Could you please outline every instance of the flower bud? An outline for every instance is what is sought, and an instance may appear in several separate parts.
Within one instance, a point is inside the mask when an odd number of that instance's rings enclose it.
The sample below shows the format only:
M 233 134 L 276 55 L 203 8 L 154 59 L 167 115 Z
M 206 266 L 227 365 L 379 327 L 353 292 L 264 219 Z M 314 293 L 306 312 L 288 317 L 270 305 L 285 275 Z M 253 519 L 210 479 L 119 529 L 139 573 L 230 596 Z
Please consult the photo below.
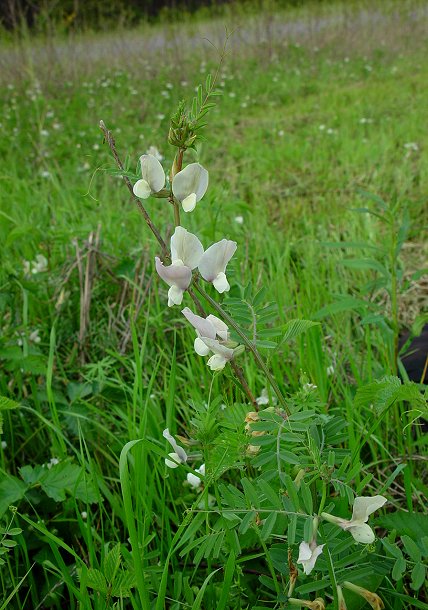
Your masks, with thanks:
M 309 600 L 303 600 L 295 598 L 288 598 L 288 604 L 301 607 L 308 608 L 311 610 L 325 610 L 325 601 L 321 598 L 317 598 L 313 601 Z
M 374 610 L 381 610 L 384 608 L 384 604 L 381 598 L 377 594 L 357 585 L 354 584 L 348 581 L 343 582 L 343 587 L 350 590 L 363 597 L 370 605 Z

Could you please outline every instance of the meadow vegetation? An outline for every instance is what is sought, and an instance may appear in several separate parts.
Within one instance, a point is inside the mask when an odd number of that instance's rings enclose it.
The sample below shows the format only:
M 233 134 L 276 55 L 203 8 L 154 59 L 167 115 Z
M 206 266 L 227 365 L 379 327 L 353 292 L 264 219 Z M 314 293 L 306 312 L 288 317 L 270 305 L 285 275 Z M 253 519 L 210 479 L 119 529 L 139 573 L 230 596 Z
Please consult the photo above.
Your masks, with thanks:
M 423 384 L 409 382 L 399 356 L 399 336 L 405 329 L 418 336 L 427 320 L 427 252 L 428 138 L 426 126 L 428 12 L 422 2 L 421 1 L 318 4 L 283 11 L 268 3 L 262 12 L 233 6 L 217 19 L 191 18 L 125 31 L 32 38 L 16 34 L 0 46 L 0 149 L 3 161 L 0 173 L 0 417 L 0 609 L 223 608 L 370 608 L 428 608 L 425 584 L 428 554 L 426 397 Z M 200 82 L 204 91 L 217 70 L 216 95 L 194 149 L 185 150 L 184 165 L 198 161 L 209 171 L 209 187 L 192 213 L 181 212 L 181 223 L 207 246 L 225 237 L 239 245 L 226 271 L 232 289 L 221 296 L 198 279 L 204 312 L 219 315 L 218 302 L 260 354 L 280 390 L 279 396 L 249 349 L 214 373 L 193 349 L 195 333 L 179 310 L 196 305 L 186 292 L 182 306 L 167 308 L 167 287 L 155 271 L 154 257 L 163 254 L 124 184 L 123 175 L 133 184 L 140 178 L 139 156 L 148 152 L 158 157 L 168 175 L 177 150 L 168 141 L 171 118 L 183 98 L 190 105 Z M 387 498 L 369 519 L 377 540 L 364 545 L 321 514 L 350 519 L 355 496 Z M 142 202 L 168 246 L 176 224 L 168 198 L 150 198 Z M 309 575 L 297 564 L 300 543 L 316 539 L 326 546 Z M 167 428 L 187 454 L 187 462 L 173 469 L 164 462 L 171 448 L 163 433 Z M 345 583 L 350 581 L 380 595 L 368 602 Z M 104 135 L 110 130 L 125 169 L 119 169 Z M 220 67 L 218 50 L 225 40 L 225 23 L 231 36 Z M 243 342 L 233 327 L 232 339 Z

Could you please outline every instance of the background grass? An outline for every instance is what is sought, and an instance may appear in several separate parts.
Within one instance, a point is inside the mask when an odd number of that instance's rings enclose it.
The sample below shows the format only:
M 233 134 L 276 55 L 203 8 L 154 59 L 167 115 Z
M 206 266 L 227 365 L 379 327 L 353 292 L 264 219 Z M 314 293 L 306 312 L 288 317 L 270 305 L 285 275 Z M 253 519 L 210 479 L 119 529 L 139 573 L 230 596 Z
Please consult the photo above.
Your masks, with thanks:
M 195 439 L 194 460 L 209 459 L 213 406 L 206 406 L 211 385 L 213 397 L 221 396 L 229 426 L 239 431 L 247 408 L 230 406 L 244 399 L 228 372 L 213 379 L 203 360 L 193 355 L 193 337 L 177 309 L 167 310 L 165 288 L 153 272 L 153 256 L 159 252 L 118 176 L 97 124 L 104 119 L 130 172 L 136 172 L 138 157 L 154 144 L 163 153 L 165 169 L 171 166 L 174 151 L 167 145 L 168 120 L 180 98 L 192 98 L 195 86 L 217 65 L 217 53 L 204 38 L 219 42 L 224 21 L 217 19 L 64 39 L 22 40 L 1 48 L 2 86 L 0 96 L 1 150 L 0 193 L 1 286 L 0 391 L 23 405 L 19 410 L 5 411 L 1 471 L 18 477 L 20 468 L 72 456 L 94 484 L 94 501 L 86 504 L 70 493 L 62 504 L 29 493 L 14 521 L 25 530 L 0 574 L 9 608 L 70 607 L 103 608 L 98 596 L 85 597 L 85 584 L 75 578 L 81 561 L 99 568 L 108 543 L 121 542 L 125 561 L 130 561 L 130 545 L 142 545 L 150 584 L 139 583 L 149 599 L 159 590 L 158 607 L 215 607 L 221 592 L 221 579 L 209 562 L 195 571 L 188 557 L 169 552 L 190 507 L 200 501 L 183 483 L 183 472 L 164 469 L 163 428 Z M 344 265 L 351 252 L 325 244 L 332 242 L 367 242 L 375 247 L 391 238 L 377 218 L 353 211 L 366 205 L 356 187 L 376 193 L 397 206 L 397 225 L 406 210 L 410 228 L 400 262 L 406 289 L 399 302 L 400 326 L 409 328 L 426 304 L 425 277 L 411 274 L 426 266 L 427 135 L 425 127 L 428 74 L 426 35 L 427 14 L 421 2 L 341 4 L 282 12 L 270 4 L 262 14 L 230 11 L 228 25 L 237 28 L 218 83 L 224 94 L 210 116 L 205 140 L 196 157 L 210 172 L 210 190 L 185 224 L 207 244 L 224 237 L 238 241 L 238 251 L 231 268 L 232 283 L 267 288 L 267 300 L 277 303 L 279 323 L 298 317 L 310 319 L 341 295 L 377 304 L 387 318 L 391 307 L 384 290 L 365 290 L 375 271 Z M 356 387 L 391 372 L 389 333 L 363 320 L 368 310 L 355 307 L 322 318 L 322 328 L 279 352 L 270 364 L 285 393 L 298 389 L 302 369 L 316 386 L 325 407 L 347 414 L 350 450 L 358 449 L 372 413 L 352 408 Z M 364 449 L 365 472 L 374 474 L 373 490 L 405 460 L 409 467 L 392 485 L 392 503 L 407 510 L 426 510 L 425 438 L 405 426 L 406 415 L 392 412 L 371 434 Z M 230 607 L 252 607 L 259 597 L 257 576 L 244 572 L 228 589 Z M 164 202 L 151 200 L 147 207 L 167 236 L 172 231 L 172 212 Z M 258 396 L 266 383 L 248 355 L 241 361 L 253 392 Z M 126 442 L 147 439 L 130 452 L 132 477 L 118 458 Z M 45 272 L 25 274 L 24 261 L 33 261 L 39 253 L 48 259 Z M 90 289 L 83 299 L 87 264 L 92 270 Z

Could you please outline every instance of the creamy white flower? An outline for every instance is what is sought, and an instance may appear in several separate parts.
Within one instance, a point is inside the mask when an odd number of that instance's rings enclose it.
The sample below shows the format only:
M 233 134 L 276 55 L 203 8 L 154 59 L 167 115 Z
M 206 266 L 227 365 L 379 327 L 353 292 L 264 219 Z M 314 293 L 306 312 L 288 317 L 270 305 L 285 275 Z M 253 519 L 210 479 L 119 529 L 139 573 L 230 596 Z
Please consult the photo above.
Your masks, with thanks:
M 177 226 L 174 233 L 171 238 L 171 252 L 172 264 L 175 264 L 179 261 L 191 269 L 195 269 L 198 265 L 204 252 L 203 246 L 197 236 L 189 232 L 181 226 Z
M 40 330 L 36 329 L 29 335 L 29 341 L 33 342 L 34 343 L 40 343 L 41 339 L 39 335 L 39 331 Z
M 235 350 L 223 344 L 229 341 L 229 333 L 227 325 L 215 316 L 211 315 L 204 318 L 193 313 L 190 309 L 186 307 L 182 311 L 183 314 L 190 323 L 195 328 L 197 335 L 194 344 L 194 348 L 197 354 L 203 356 L 207 356 L 211 351 L 213 354 L 207 363 L 211 370 L 219 370 L 223 369 L 227 362 L 233 358 Z
M 177 468 L 181 463 L 185 463 L 187 460 L 187 455 L 184 449 L 178 445 L 174 437 L 170 433 L 168 428 L 163 431 L 163 436 L 171 445 L 174 450 L 174 452 L 168 454 L 169 457 L 173 459 L 165 459 L 165 463 L 167 467 L 172 468 Z
M 324 545 L 325 544 L 317 546 L 316 541 L 312 541 L 309 543 L 302 541 L 299 546 L 299 555 L 297 563 L 302 565 L 304 573 L 308 575 L 311 573 L 315 565 L 318 556 L 322 553 Z
M 194 210 L 196 203 L 202 199 L 208 187 L 208 171 L 198 163 L 193 163 L 188 165 L 182 170 L 175 175 L 172 181 L 172 190 L 175 197 L 182 205 L 184 211 L 187 212 Z
M 7 442 L 5 441 L 1 441 L 1 447 L 3 450 L 7 448 Z
M 204 253 L 199 263 L 198 268 L 201 275 L 206 281 L 212 282 L 216 290 L 220 293 L 230 290 L 230 286 L 227 280 L 225 272 L 228 263 L 234 254 L 237 248 L 237 242 L 224 239 L 209 247 Z
M 41 254 L 37 254 L 36 257 L 35 261 L 32 262 L 32 267 L 31 272 L 34 274 L 41 273 L 47 271 L 48 266 L 48 262 L 46 258 L 46 257 Z
M 155 258 L 156 269 L 159 275 L 170 287 L 168 294 L 168 306 L 170 307 L 176 304 L 181 304 L 184 292 L 189 287 L 192 277 L 192 270 L 197 267 L 203 253 L 203 246 L 197 237 L 180 226 L 177 226 L 174 233 L 171 238 L 171 255 L 172 265 L 165 267 L 158 257 Z
M 186 478 L 191 487 L 195 489 L 199 487 L 200 487 L 201 483 L 202 483 L 202 479 L 196 475 L 192 473 L 188 473 Z M 199 468 L 195 470 L 195 472 L 201 474 L 199 475 L 205 476 L 205 464 L 202 464 Z
M 141 172 L 142 178 L 135 183 L 133 190 L 134 194 L 138 197 L 144 199 L 148 198 L 151 194 L 159 192 L 165 186 L 165 173 L 159 160 L 152 154 L 141 155 L 140 160 Z
M 346 531 L 349 531 L 355 540 L 361 543 L 368 544 L 373 543 L 375 539 L 375 535 L 373 531 L 367 523 L 370 514 L 371 514 L 383 506 L 387 502 L 386 498 L 380 495 L 372 497 L 356 497 L 354 501 L 352 519 L 348 520 L 342 519 L 326 513 L 322 513 L 322 517 L 326 520 L 337 525 Z
M 269 404 L 269 396 L 266 388 L 263 388 L 263 389 L 260 396 L 256 398 L 256 402 L 259 406 L 263 406 Z
M 238 224 L 242 225 L 244 223 L 244 219 L 243 216 L 239 215 L 234 218 L 234 221 Z

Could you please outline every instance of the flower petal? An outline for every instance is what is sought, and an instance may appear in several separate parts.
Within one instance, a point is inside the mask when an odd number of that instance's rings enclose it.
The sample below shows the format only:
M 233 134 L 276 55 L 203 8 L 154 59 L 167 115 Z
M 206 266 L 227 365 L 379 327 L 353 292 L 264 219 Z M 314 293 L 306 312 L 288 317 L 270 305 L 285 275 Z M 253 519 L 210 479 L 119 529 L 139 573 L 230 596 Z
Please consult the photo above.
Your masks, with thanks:
M 141 155 L 140 160 L 142 179 L 147 182 L 151 190 L 151 192 L 156 193 L 164 187 L 165 183 L 165 174 L 161 164 L 157 158 L 151 154 Z
M 174 233 L 171 238 L 171 255 L 173 264 L 176 260 L 180 260 L 191 269 L 193 269 L 197 267 L 204 252 L 202 244 L 196 235 L 189 232 L 181 226 L 177 226 Z
M 183 448 L 179 446 L 174 438 L 170 433 L 168 428 L 163 431 L 163 437 L 170 443 L 173 448 L 175 453 L 178 455 L 180 463 L 181 462 L 186 462 L 187 460 L 187 455 Z
M 182 303 L 184 292 L 183 290 L 176 286 L 171 286 L 168 291 L 168 307 L 171 307 L 175 305 L 179 305 Z
M 216 328 L 208 318 L 204 318 L 194 313 L 187 307 L 182 310 L 182 313 L 197 332 L 199 336 L 208 338 L 215 339 L 216 335 Z
M 199 487 L 200 486 L 202 482 L 200 478 L 196 475 L 192 473 L 187 473 L 187 474 L 186 478 L 188 483 L 195 489 Z
M 197 200 L 196 193 L 192 193 L 186 197 L 182 202 L 182 207 L 184 212 L 190 212 L 194 210 L 195 209 Z
M 151 190 L 150 186 L 146 180 L 142 179 L 139 179 L 135 184 L 133 188 L 133 192 L 135 196 L 142 199 L 146 199 L 150 196 L 151 192 Z
M 364 523 L 353 524 L 352 523 L 343 529 L 350 532 L 354 539 L 358 542 L 366 544 L 370 544 L 374 542 L 375 538 L 375 534 L 368 524 Z
M 308 543 L 304 541 L 300 543 L 299 548 L 299 554 L 298 558 L 297 563 L 301 563 L 303 561 L 307 561 L 311 558 L 312 552 L 312 551 Z
M 164 266 L 157 256 L 155 259 L 156 270 L 159 276 L 170 286 L 175 286 L 179 288 L 183 291 L 187 289 L 190 284 L 192 276 L 192 272 L 190 268 L 184 265 L 176 265 Z
M 198 337 L 197 337 L 194 342 L 194 348 L 197 354 L 201 356 L 207 356 L 210 352 L 210 351 L 209 347 L 205 344 L 203 340 Z
M 225 274 L 226 273 L 221 272 L 217 276 L 212 282 L 215 289 L 221 294 L 230 290 L 230 285 Z
M 221 356 L 227 361 L 232 359 L 234 354 L 234 350 L 227 347 L 223 345 L 216 339 L 212 339 L 205 337 L 201 337 L 203 341 L 210 349 L 213 353 Z
M 170 468 L 176 468 L 180 466 L 181 461 L 177 453 L 173 452 L 168 454 L 168 456 L 173 459 L 169 460 L 167 457 L 165 460 L 165 465 Z
M 200 273 L 205 280 L 211 282 L 216 279 L 220 273 L 225 273 L 226 267 L 229 261 L 235 252 L 237 247 L 236 242 L 224 239 L 209 247 L 202 256 L 198 266 Z
M 229 337 L 229 331 L 228 327 L 222 320 L 211 314 L 205 318 L 215 327 L 216 333 L 222 341 L 227 341 Z M 207 334 L 203 336 L 208 336 Z
M 196 198 L 195 203 L 201 199 L 207 190 L 208 184 L 208 171 L 198 163 L 193 163 L 188 165 L 174 176 L 172 183 L 172 188 L 174 196 L 182 203 L 189 195 L 195 194 Z
M 353 508 L 352 521 L 356 521 L 367 522 L 369 515 L 377 510 L 383 506 L 387 502 L 386 498 L 380 495 L 377 495 L 373 497 L 356 497 L 354 501 Z
M 211 370 L 216 371 L 218 370 L 222 370 L 225 366 L 228 360 L 226 359 L 222 356 L 218 354 L 214 354 L 207 362 L 207 364 Z

